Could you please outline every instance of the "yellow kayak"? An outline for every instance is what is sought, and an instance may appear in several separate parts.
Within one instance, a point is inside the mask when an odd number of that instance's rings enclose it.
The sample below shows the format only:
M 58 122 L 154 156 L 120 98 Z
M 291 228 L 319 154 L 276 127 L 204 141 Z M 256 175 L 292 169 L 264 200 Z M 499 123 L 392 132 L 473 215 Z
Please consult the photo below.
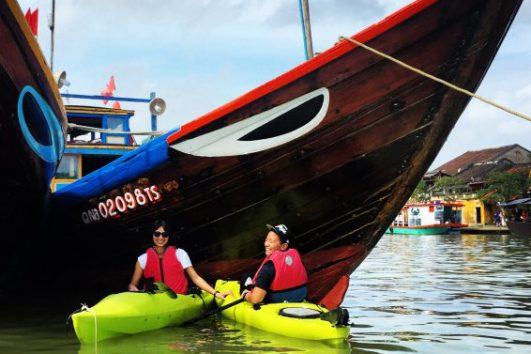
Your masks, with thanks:
M 81 343 L 91 343 L 122 335 L 133 334 L 158 329 L 169 326 L 176 326 L 199 316 L 213 305 L 213 295 L 203 292 L 199 295 L 172 295 L 166 292 L 162 293 L 125 292 L 107 296 L 94 306 L 72 315 L 74 329 L 78 338 Z
M 322 318 L 328 317 L 325 314 L 331 314 L 326 308 L 307 302 L 301 302 L 261 304 L 257 310 L 249 302 L 243 302 L 222 311 L 223 316 L 235 321 L 266 331 L 290 337 L 312 340 L 345 340 L 349 333 L 349 325 L 336 325 Z M 240 289 L 240 284 L 236 281 L 229 281 L 217 280 L 215 289 L 221 292 L 232 290 L 232 295 L 226 297 L 225 300 L 216 299 L 218 305 L 225 305 L 230 303 L 239 299 Z

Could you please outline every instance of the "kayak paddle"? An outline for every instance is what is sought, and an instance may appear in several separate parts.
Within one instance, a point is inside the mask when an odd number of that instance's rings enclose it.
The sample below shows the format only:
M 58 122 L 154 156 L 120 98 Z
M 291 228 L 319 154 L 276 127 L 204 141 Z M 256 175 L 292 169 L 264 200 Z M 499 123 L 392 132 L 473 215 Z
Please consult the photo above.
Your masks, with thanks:
M 187 325 L 192 324 L 198 321 L 206 318 L 221 312 L 240 303 L 244 301 L 245 300 L 243 297 L 230 303 L 217 308 L 208 312 L 204 313 L 204 314 L 193 319 L 187 321 L 183 323 L 183 325 Z

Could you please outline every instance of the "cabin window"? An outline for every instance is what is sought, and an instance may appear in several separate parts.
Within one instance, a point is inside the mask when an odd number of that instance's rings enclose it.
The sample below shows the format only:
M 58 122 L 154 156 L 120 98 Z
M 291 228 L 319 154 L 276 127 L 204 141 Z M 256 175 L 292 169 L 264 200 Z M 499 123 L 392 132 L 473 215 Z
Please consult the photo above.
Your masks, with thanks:
M 79 155 L 71 155 L 65 154 L 61 160 L 57 169 L 55 176 L 55 178 L 60 179 L 76 179 L 80 178 L 79 163 Z
M 107 129 L 113 131 L 120 132 L 124 132 L 124 120 L 123 118 L 111 117 L 107 117 Z M 107 135 L 106 140 L 107 144 L 118 144 L 125 145 L 126 143 L 126 136 L 124 135 Z

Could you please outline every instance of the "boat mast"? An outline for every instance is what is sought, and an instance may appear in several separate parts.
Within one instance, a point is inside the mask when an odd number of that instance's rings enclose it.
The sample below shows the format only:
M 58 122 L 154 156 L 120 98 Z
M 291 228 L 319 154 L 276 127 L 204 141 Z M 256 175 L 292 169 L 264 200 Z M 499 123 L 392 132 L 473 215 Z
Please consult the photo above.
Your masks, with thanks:
M 304 48 L 305 50 L 306 60 L 313 58 L 313 47 L 311 34 L 310 19 L 309 7 L 308 0 L 299 0 L 299 5 L 301 20 L 303 31 Z
M 49 27 L 51 32 L 50 59 L 50 68 L 53 73 L 53 66 L 54 46 L 54 34 L 55 14 L 55 0 L 52 0 L 52 9 L 51 16 L 49 22 Z

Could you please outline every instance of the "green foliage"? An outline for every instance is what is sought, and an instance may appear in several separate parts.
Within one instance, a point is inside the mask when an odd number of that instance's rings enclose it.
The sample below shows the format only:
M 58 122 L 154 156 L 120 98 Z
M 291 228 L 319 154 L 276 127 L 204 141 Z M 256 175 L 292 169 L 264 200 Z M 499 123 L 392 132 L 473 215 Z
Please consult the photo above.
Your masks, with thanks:
M 496 171 L 489 174 L 487 177 L 486 183 L 484 188 L 478 191 L 478 197 L 485 201 L 492 200 L 499 202 L 510 200 L 520 196 L 526 195 L 527 192 L 531 184 L 531 178 L 525 174 L 509 173 L 502 171 Z M 495 192 L 488 195 L 489 192 Z
M 411 199 L 415 201 L 427 201 L 431 198 L 428 191 L 428 187 L 425 181 L 421 180 L 413 192 L 411 196 Z
M 442 189 L 445 187 L 460 185 L 464 182 L 458 177 L 454 176 L 445 176 L 438 178 L 434 183 L 434 188 L 438 190 Z

